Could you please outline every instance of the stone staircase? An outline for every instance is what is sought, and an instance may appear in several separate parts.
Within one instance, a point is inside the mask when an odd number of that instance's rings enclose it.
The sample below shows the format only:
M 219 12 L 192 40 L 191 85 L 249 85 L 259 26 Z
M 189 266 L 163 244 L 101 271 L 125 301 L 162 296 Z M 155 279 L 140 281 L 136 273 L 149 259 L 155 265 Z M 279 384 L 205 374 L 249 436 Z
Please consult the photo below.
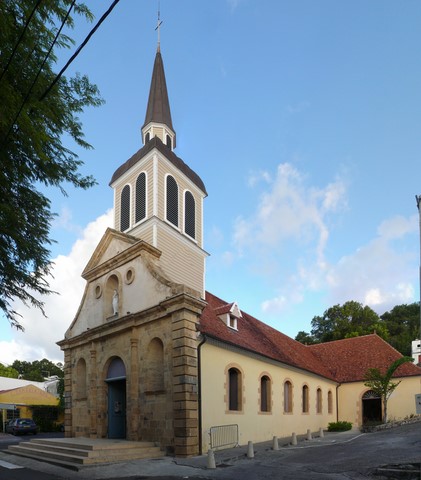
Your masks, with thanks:
M 109 463 L 120 462 L 129 460 L 159 458 L 165 455 L 155 443 L 151 442 L 136 442 L 124 440 L 102 439 L 92 439 L 81 437 L 76 438 L 36 439 L 9 446 L 7 452 L 13 454 L 27 457 L 72 469 L 77 470 L 84 466 Z

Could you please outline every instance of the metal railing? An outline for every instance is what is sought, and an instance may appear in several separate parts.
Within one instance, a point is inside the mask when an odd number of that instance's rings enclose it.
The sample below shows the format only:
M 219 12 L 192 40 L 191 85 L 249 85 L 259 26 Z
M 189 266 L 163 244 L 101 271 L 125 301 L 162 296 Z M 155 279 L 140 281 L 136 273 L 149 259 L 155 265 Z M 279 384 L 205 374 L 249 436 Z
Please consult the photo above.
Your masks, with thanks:
M 210 448 L 212 449 L 220 447 L 237 446 L 239 441 L 238 426 L 237 424 L 232 424 L 230 425 L 226 425 L 214 426 L 210 428 Z

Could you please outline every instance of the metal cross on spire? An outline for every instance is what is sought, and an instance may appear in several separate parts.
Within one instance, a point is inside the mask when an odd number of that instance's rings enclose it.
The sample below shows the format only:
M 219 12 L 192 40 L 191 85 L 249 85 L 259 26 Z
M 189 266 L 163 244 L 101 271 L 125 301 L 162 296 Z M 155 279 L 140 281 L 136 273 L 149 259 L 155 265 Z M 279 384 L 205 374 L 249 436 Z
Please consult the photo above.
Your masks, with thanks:
M 160 27 L 162 23 L 162 20 L 160 20 L 160 2 L 158 2 L 158 18 L 157 25 L 155 29 L 158 33 L 158 40 L 157 51 L 160 52 Z

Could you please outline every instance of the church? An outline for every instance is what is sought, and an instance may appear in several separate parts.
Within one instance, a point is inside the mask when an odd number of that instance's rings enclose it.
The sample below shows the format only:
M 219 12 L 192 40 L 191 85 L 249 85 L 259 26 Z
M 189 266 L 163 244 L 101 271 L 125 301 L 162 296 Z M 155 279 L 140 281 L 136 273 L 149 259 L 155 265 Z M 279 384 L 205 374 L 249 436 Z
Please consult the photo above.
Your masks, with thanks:
M 209 449 L 270 440 L 274 436 L 282 437 L 326 428 L 330 422 L 349 421 L 357 428 L 367 421 L 382 421 L 382 401 L 364 385 L 364 374 L 370 366 L 385 369 L 401 355 L 376 334 L 310 346 L 303 345 L 244 312 L 236 302 L 223 300 L 205 290 L 206 253 L 203 240 L 204 202 L 207 192 L 203 180 L 176 153 L 176 133 L 173 126 L 162 56 L 158 42 L 144 124 L 141 129 L 143 147 L 115 171 L 110 182 L 114 195 L 114 228 L 107 229 L 82 273 L 86 284 L 79 308 L 63 339 L 57 343 L 65 354 L 65 436 L 70 437 L 111 438 L 156 442 L 166 453 L 181 456 L 199 455 Z M 416 413 L 414 394 L 421 392 L 421 368 L 406 362 L 396 372 L 396 380 L 401 382 L 388 402 L 389 418 L 401 419 Z

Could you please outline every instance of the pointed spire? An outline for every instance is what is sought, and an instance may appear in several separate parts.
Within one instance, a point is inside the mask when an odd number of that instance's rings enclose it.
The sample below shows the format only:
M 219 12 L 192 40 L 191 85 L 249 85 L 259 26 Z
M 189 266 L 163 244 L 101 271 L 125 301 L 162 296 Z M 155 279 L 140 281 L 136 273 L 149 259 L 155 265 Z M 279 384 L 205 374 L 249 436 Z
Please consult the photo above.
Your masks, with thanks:
M 168 146 L 172 149 L 175 148 L 176 136 L 172 123 L 171 114 L 168 96 L 164 69 L 160 46 L 160 27 L 162 23 L 160 16 L 159 6 L 158 9 L 158 19 L 156 29 L 158 33 L 158 39 L 157 48 L 153 70 L 145 121 L 142 127 L 142 136 L 145 144 L 155 136 L 157 136 Z
M 167 126 L 172 130 L 173 130 L 169 101 L 163 63 L 161 54 L 158 48 L 156 55 L 153 70 L 145 121 L 142 129 L 151 122 L 163 124 Z

